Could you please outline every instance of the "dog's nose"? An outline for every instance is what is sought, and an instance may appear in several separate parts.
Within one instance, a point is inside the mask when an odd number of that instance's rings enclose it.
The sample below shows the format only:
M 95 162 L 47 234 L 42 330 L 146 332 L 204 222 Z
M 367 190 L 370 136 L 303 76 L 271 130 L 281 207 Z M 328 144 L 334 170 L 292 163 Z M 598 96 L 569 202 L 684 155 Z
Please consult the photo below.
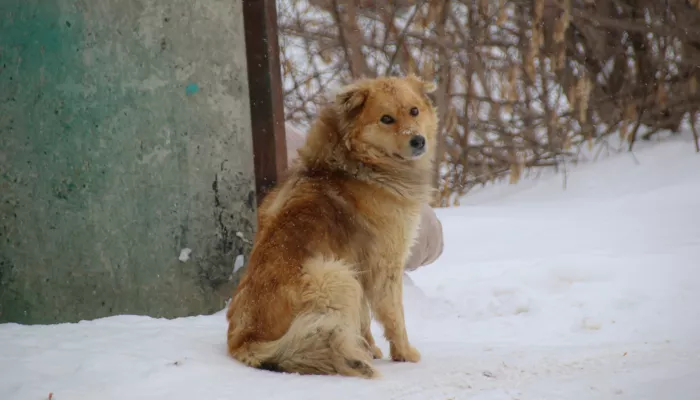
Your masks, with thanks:
M 410 139 L 409 144 L 413 149 L 418 150 L 422 150 L 425 146 L 426 140 L 424 136 L 420 135 L 415 135 Z

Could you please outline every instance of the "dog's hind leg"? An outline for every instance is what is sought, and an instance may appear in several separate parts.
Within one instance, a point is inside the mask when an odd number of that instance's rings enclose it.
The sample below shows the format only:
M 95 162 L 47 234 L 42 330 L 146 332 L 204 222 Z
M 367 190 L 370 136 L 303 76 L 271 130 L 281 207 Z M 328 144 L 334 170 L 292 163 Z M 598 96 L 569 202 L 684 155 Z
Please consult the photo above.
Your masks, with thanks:
M 279 339 L 273 342 L 259 343 L 250 346 L 250 353 L 256 356 L 253 362 L 248 364 L 260 368 L 303 374 L 341 375 L 371 378 L 380 376 L 372 365 L 372 354 L 367 351 L 367 345 L 361 331 L 362 289 L 351 268 L 345 263 L 339 260 L 319 258 L 309 259 L 304 265 L 304 288 L 302 292 L 303 311 L 297 315 L 286 333 Z
M 335 368 L 338 374 L 368 377 L 373 377 L 378 375 L 371 365 L 372 354 L 367 351 L 367 343 L 362 334 L 363 323 L 363 307 L 364 301 L 362 287 L 350 265 L 340 260 L 316 257 L 307 261 L 304 266 L 305 277 L 307 285 L 304 294 L 304 302 L 310 305 L 315 312 L 321 315 L 331 333 L 329 342 Z

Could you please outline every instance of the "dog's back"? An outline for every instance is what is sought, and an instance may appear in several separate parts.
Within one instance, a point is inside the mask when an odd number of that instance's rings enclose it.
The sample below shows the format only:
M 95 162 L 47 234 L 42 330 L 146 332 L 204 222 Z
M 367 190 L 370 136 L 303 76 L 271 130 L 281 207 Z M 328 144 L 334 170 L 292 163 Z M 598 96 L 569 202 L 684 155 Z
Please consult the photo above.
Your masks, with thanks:
M 347 250 L 363 246 L 359 231 L 351 210 L 343 199 L 333 194 L 333 185 L 314 179 L 291 179 L 277 191 L 268 194 L 260 210 L 265 219 L 250 259 L 248 271 L 242 280 L 228 310 L 229 328 L 229 352 L 239 360 L 253 367 L 301 373 L 357 375 L 370 377 L 374 375 L 369 354 L 359 333 L 359 317 L 362 295 L 362 289 L 355 275 L 357 270 L 345 260 L 354 258 Z

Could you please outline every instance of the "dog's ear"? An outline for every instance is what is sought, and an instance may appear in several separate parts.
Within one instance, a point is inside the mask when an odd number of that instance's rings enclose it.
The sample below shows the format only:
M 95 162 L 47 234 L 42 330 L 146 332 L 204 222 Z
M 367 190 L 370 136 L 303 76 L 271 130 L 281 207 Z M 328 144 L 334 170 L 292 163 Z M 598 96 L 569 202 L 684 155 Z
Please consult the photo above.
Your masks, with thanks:
M 367 89 L 355 84 L 351 84 L 344 87 L 336 94 L 335 101 L 337 107 L 348 116 L 353 116 L 359 112 L 366 101 L 369 93 Z
M 422 79 L 414 74 L 412 73 L 405 78 L 420 91 L 425 94 L 433 93 L 437 89 L 437 85 L 432 82 L 427 82 Z

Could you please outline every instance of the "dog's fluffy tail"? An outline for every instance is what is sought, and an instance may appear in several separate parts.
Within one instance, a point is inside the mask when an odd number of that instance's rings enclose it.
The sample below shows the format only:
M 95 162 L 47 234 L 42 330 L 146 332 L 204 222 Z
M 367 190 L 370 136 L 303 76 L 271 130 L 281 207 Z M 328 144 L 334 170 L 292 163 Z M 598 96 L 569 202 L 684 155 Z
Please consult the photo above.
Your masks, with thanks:
M 372 365 L 372 356 L 369 346 L 360 333 L 360 316 L 363 292 L 360 285 L 349 265 L 339 260 L 330 260 L 319 257 L 307 260 L 304 266 L 304 290 L 302 294 L 304 309 L 294 320 L 288 330 L 280 339 L 269 342 L 248 343 L 231 354 L 238 360 L 250 366 L 268 370 L 303 374 L 340 375 L 373 378 L 379 375 Z

